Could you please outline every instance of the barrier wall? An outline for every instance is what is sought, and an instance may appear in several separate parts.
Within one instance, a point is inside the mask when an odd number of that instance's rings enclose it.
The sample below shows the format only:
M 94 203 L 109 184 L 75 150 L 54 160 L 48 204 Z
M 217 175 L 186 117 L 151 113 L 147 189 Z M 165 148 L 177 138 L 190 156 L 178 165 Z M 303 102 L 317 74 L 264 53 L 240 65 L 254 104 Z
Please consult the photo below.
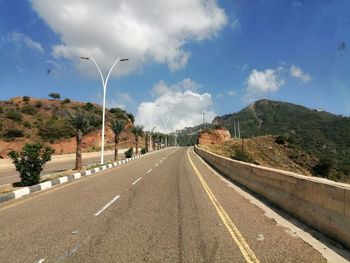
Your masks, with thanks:
M 223 157 L 199 148 L 195 145 L 195 152 L 219 171 L 233 180 L 250 190 L 260 195 L 300 220 L 321 232 L 338 241 L 350 249 L 350 185 L 333 182 L 325 179 L 300 175 L 293 173 L 242 162 Z

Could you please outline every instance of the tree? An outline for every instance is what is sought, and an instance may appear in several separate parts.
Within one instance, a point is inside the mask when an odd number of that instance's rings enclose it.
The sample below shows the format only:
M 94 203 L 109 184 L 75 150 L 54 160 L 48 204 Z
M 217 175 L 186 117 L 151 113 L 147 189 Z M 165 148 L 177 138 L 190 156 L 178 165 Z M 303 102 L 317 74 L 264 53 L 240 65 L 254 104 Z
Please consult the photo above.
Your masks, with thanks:
M 111 124 L 112 131 L 113 131 L 115 136 L 114 140 L 115 144 L 114 157 L 114 161 L 117 161 L 118 157 L 118 145 L 121 132 L 123 131 L 125 127 L 126 121 L 121 119 L 117 119 L 119 120 L 113 121 L 112 119 Z
M 133 114 L 129 113 L 127 113 L 127 116 L 134 125 L 135 119 L 135 118 Z
M 147 152 L 149 151 L 149 139 L 150 135 L 149 137 L 149 132 L 145 132 L 145 149 L 144 147 L 146 153 Z
M 77 110 L 74 114 L 69 112 L 70 117 L 69 121 L 70 125 L 74 128 L 77 146 L 76 151 L 76 157 L 75 170 L 82 170 L 82 154 L 81 152 L 83 135 L 87 133 L 90 129 L 91 128 L 89 118 L 85 111 L 81 110 Z
M 55 100 L 60 99 L 60 94 L 58 93 L 50 93 L 48 96 Z
M 40 174 L 43 169 L 45 163 L 51 160 L 51 156 L 54 151 L 51 147 L 45 147 L 39 143 L 35 143 L 31 144 L 27 143 L 24 146 L 21 152 L 19 153 L 15 151 L 11 151 L 9 154 L 15 165 L 16 169 L 20 174 L 21 180 L 22 185 L 28 186 L 36 184 L 40 182 Z
M 138 147 L 139 137 L 142 137 L 144 133 L 143 128 L 143 126 L 137 125 L 133 127 L 131 131 L 133 133 L 135 140 L 135 154 L 138 154 Z
M 23 96 L 22 99 L 26 104 L 30 101 L 30 97 L 28 96 Z

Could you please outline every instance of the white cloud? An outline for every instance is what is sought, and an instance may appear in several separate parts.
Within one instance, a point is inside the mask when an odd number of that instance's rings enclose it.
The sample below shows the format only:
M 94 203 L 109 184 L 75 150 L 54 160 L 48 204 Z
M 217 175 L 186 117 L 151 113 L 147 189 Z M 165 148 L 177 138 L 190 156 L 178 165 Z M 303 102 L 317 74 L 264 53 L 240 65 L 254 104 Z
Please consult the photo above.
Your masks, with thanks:
M 226 93 L 230 96 L 233 96 L 237 93 L 233 90 L 231 90 Z
M 170 92 L 179 92 L 183 90 L 185 91 L 187 90 L 196 91 L 202 86 L 189 78 L 186 78 L 180 82 L 176 84 L 175 84 L 168 86 L 164 80 L 159 81 L 153 88 L 151 92 L 152 96 L 160 96 L 164 94 L 166 94 Z
M 308 82 L 312 80 L 311 76 L 303 72 L 301 68 L 294 65 L 292 65 L 290 69 L 290 75 L 304 82 Z
M 25 46 L 30 49 L 44 53 L 44 49 L 42 47 L 40 43 L 33 40 L 29 37 L 21 33 L 17 32 L 11 32 L 1 38 L 2 42 L 12 43 L 15 45 L 17 50 L 19 50 L 24 46 Z
M 218 98 L 222 98 L 223 96 L 223 94 L 221 92 L 217 94 L 216 97 Z
M 113 72 L 117 74 L 127 74 L 133 71 L 141 69 L 143 64 L 151 62 L 164 63 L 168 65 L 172 71 L 185 66 L 191 54 L 184 47 L 188 41 L 200 41 L 214 37 L 229 21 L 223 9 L 218 6 L 216 0 L 159 0 L 149 1 L 139 0 L 117 1 L 55 0 L 31 0 L 32 7 L 58 35 L 63 43 L 53 47 L 53 54 L 57 57 L 64 57 L 75 61 L 80 69 L 86 69 L 92 72 L 96 72 L 91 63 L 83 62 L 78 59 L 81 55 L 86 56 L 90 51 L 105 71 L 117 56 L 124 56 L 131 59 Z
M 245 100 L 251 101 L 262 95 L 266 95 L 268 93 L 272 92 L 276 92 L 280 87 L 284 85 L 285 81 L 281 77 L 279 74 L 282 71 L 278 68 L 279 69 L 267 69 L 264 71 L 260 71 L 253 69 L 246 81 L 246 93 Z
M 139 105 L 136 117 L 136 122 L 139 124 L 144 125 L 147 130 L 151 130 L 155 126 L 157 131 L 164 132 L 170 132 L 188 127 L 194 126 L 202 123 L 203 114 L 201 113 L 206 112 L 205 116 L 206 122 L 211 122 L 216 115 L 212 108 L 213 107 L 212 96 L 208 93 L 204 93 L 200 94 L 188 89 L 184 89 L 182 82 L 177 84 L 168 86 L 164 81 L 160 81 L 154 86 L 153 91 L 156 96 L 155 100 L 152 102 L 143 102 Z

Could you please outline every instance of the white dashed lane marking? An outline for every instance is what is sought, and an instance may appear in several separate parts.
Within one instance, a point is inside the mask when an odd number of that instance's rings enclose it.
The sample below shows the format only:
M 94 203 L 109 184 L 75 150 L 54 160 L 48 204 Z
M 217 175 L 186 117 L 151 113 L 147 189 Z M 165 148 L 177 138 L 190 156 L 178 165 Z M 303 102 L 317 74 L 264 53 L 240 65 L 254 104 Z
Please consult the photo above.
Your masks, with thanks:
M 116 196 L 103 207 L 97 211 L 94 215 L 94 216 L 98 216 L 99 215 L 113 203 L 121 196 L 119 195 Z
M 139 178 L 135 181 L 131 184 L 134 185 L 143 178 L 141 177 Z

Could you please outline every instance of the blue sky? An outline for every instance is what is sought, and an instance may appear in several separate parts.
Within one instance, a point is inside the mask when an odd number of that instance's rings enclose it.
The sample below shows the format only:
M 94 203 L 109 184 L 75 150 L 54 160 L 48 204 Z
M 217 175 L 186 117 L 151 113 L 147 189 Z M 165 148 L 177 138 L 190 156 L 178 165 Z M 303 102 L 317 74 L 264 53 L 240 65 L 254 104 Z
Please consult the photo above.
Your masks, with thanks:
M 108 68 L 116 57 L 126 54 L 131 61 L 120 63 L 114 71 L 108 87 L 108 107 L 120 106 L 137 115 L 138 121 L 146 126 L 162 125 L 164 131 L 196 124 L 201 121 L 201 112 L 206 111 L 208 120 L 216 114 L 220 115 L 238 111 L 253 101 L 264 97 L 291 102 L 314 108 L 322 108 L 335 114 L 350 115 L 350 2 L 345 0 L 330 1 L 326 0 L 291 1 L 263 0 L 244 0 L 198 1 L 180 1 L 175 7 L 173 1 L 153 1 L 154 6 L 138 4 L 127 0 L 123 6 L 120 0 L 111 8 L 101 3 L 93 4 L 78 0 L 67 1 L 33 0 L 0 0 L 0 99 L 8 99 L 15 96 L 47 97 L 50 92 L 59 92 L 63 98 L 101 103 L 102 90 L 100 80 L 91 61 L 78 61 L 79 54 L 86 55 L 87 50 L 91 51 L 104 69 Z M 102 14 L 104 10 L 108 10 L 106 17 Z

